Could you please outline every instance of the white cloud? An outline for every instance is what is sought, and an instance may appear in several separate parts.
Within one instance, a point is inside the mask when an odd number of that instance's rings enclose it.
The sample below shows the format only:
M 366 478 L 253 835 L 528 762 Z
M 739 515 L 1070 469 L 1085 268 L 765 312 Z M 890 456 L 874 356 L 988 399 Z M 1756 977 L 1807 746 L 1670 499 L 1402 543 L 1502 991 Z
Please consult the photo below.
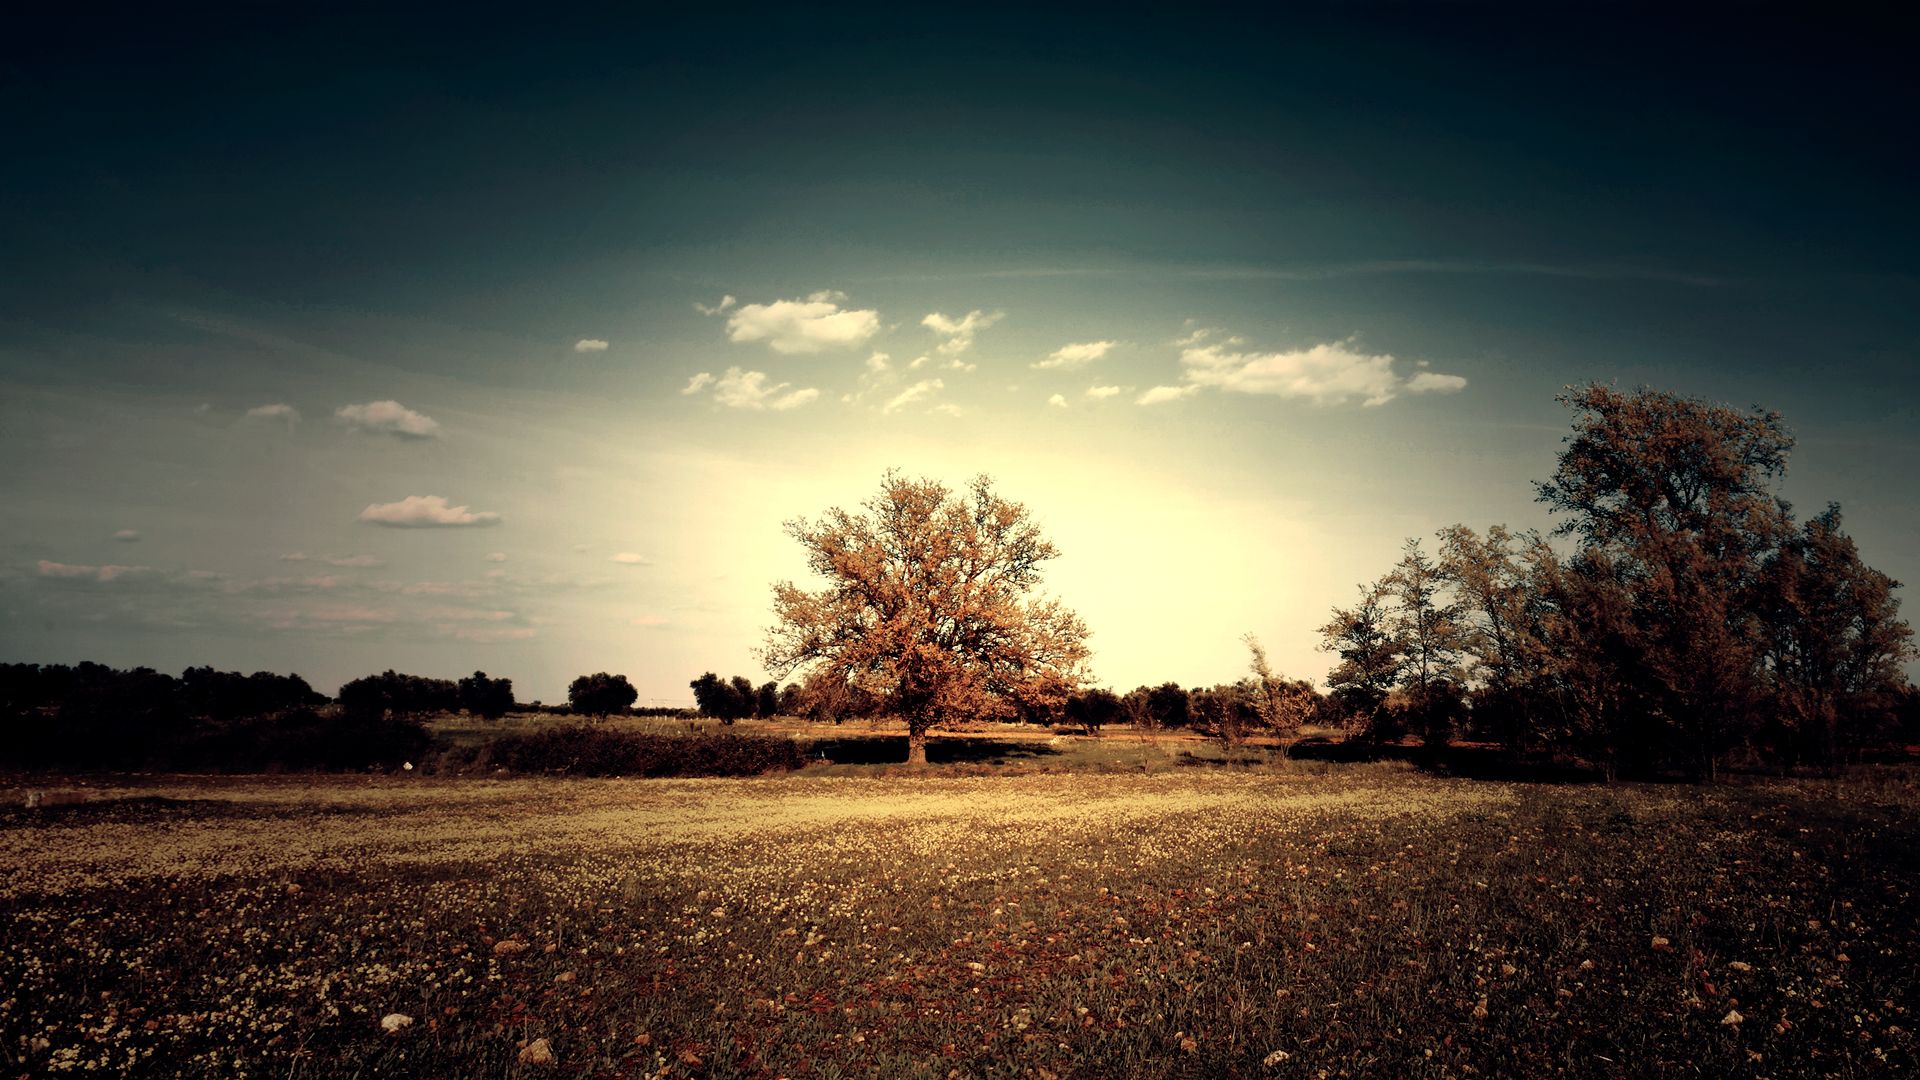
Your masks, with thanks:
M 891 413 L 907 406 L 926 399 L 940 392 L 944 387 L 943 380 L 936 378 L 920 381 L 899 392 L 882 407 L 882 413 Z
M 141 539 L 141 534 L 138 530 L 130 529 L 121 529 L 112 534 L 112 539 L 121 542 L 135 542 Z
M 965 410 L 959 405 L 951 403 L 936 404 L 928 413 L 956 417 L 963 416 Z
M 1364 406 L 1379 406 L 1403 393 L 1454 392 L 1465 386 L 1464 378 L 1421 371 L 1410 379 L 1399 374 L 1393 355 L 1365 353 L 1356 348 L 1352 339 L 1282 352 L 1233 352 L 1234 338 L 1221 343 L 1191 346 L 1183 350 L 1180 359 L 1189 388 L 1211 387 L 1233 392 L 1309 400 L 1318 405 L 1335 405 L 1358 399 Z
M 651 565 L 651 560 L 638 553 L 632 552 L 621 552 L 611 556 L 609 561 L 625 565 Z
M 769 385 L 767 373 L 732 367 L 717 379 L 704 372 L 694 377 L 682 394 L 693 394 L 709 385 L 713 387 L 712 397 L 721 405 L 737 409 L 782 411 L 805 405 L 817 399 L 820 392 L 814 388 L 791 389 L 792 383 Z
M 1034 369 L 1071 369 L 1080 367 L 1104 357 L 1117 343 L 1110 340 L 1068 344 L 1050 353 L 1048 357 L 1031 365 Z
M 485 558 L 487 562 L 500 563 L 507 561 L 508 557 L 504 552 L 497 551 L 489 553 Z
M 290 405 L 282 403 L 272 403 L 258 406 L 248 409 L 245 414 L 246 418 L 252 420 L 283 423 L 290 428 L 301 421 L 301 413 Z
M 1067 399 L 1058 392 L 1050 396 L 1047 403 L 1051 406 L 1064 409 L 1068 407 Z
M 726 293 L 718 304 L 709 306 L 696 301 L 693 305 L 696 311 L 705 316 L 714 316 L 724 313 L 733 307 L 737 301 L 735 296 Z
M 970 348 L 977 333 L 994 325 L 1004 317 L 1002 312 L 986 313 L 976 309 L 956 320 L 938 312 L 928 314 L 922 320 L 922 325 L 947 339 L 935 348 L 943 356 L 957 356 Z
M 1121 386 L 1114 385 L 1106 385 L 1102 386 L 1090 386 L 1085 392 L 1086 397 L 1093 400 L 1102 400 L 1114 397 L 1124 392 Z
M 1136 404 L 1145 406 L 1158 404 L 1184 398 L 1198 391 L 1198 387 L 1193 385 L 1176 387 L 1163 385 L 1154 387 L 1141 394 L 1136 400 Z
M 410 409 L 393 400 L 382 400 L 361 404 L 351 404 L 340 408 L 334 413 L 336 421 L 354 430 L 374 434 L 385 434 L 406 440 L 423 440 L 438 437 L 439 424 L 427 416 Z
M 38 560 L 37 565 L 38 574 L 43 577 L 66 579 L 90 579 L 101 583 L 110 582 L 128 575 L 144 573 L 150 568 L 144 566 L 67 564 L 46 560 Z
M 607 351 L 611 345 L 608 341 L 599 339 L 580 339 L 573 346 L 573 351 L 577 353 L 597 353 Z
M 889 354 L 876 351 L 870 355 L 866 363 L 866 370 L 870 373 L 882 373 L 890 370 L 890 358 Z
M 342 568 L 367 568 L 384 566 L 384 561 L 375 556 L 366 554 L 357 554 L 346 556 L 321 556 L 320 561 L 327 565 Z
M 857 345 L 874 336 L 881 329 L 877 311 L 868 309 L 843 309 L 839 303 L 847 298 L 839 292 L 816 292 L 804 300 L 778 300 L 768 304 L 749 304 L 741 306 L 729 316 L 727 326 L 729 339 L 735 343 L 766 342 L 774 351 L 784 354 L 813 354 L 829 348 Z
M 1413 394 L 1434 393 L 1455 393 L 1467 386 L 1467 380 L 1461 376 L 1423 371 L 1412 376 L 1406 383 L 1406 391 Z
M 450 506 L 444 497 L 435 495 L 423 496 L 415 495 L 389 504 L 372 504 L 360 513 L 357 520 L 387 527 L 457 527 L 494 525 L 502 520 L 498 513 L 473 511 L 467 506 Z

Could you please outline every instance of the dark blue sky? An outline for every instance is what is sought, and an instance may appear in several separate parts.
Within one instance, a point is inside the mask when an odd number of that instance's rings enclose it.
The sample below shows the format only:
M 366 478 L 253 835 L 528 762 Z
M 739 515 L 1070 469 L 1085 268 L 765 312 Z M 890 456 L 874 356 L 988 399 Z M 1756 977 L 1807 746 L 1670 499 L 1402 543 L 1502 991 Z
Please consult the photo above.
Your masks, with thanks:
M 846 8 L 508 22 L 490 14 L 180 10 L 11 16 L 1 41 L 0 373 L 9 397 L 0 443 L 27 469 L 4 488 L 11 610 L 40 610 L 35 565 L 107 566 L 90 539 L 150 512 L 173 524 L 136 529 L 143 570 L 264 580 L 254 561 L 354 544 L 358 505 L 432 492 L 477 506 L 565 468 L 609 469 L 663 499 L 689 482 L 662 458 L 702 448 L 760 484 L 801 440 L 838 433 L 863 448 L 840 465 L 907 456 L 959 478 L 996 452 L 1153 469 L 1199 499 L 1264 499 L 1324 525 L 1287 563 L 1352 550 L 1355 560 L 1281 582 L 1258 626 L 1292 667 L 1308 671 L 1316 614 L 1404 535 L 1468 517 L 1536 524 L 1524 480 L 1545 475 L 1564 420 L 1550 398 L 1573 380 L 1614 380 L 1782 409 L 1803 440 L 1787 492 L 1805 508 L 1840 498 L 1870 562 L 1913 579 L 1916 348 L 1920 327 L 1911 24 L 1868 16 L 1443 5 L 1276 14 L 1265 11 L 875 14 Z M 672 663 L 745 665 L 774 568 L 733 567 L 752 589 L 708 596 L 711 567 L 660 564 L 653 583 L 543 616 L 538 589 L 478 606 L 552 647 L 523 677 L 543 680 L 643 649 L 684 649 Z M 1422 369 L 1464 380 L 1465 390 L 1366 407 L 1319 390 L 1295 401 L 1240 380 L 1203 386 L 1176 341 L 1210 327 L 1238 366 L 1339 343 L 1339 363 L 1385 357 L 1398 387 Z M 797 303 L 822 290 L 875 324 L 808 361 L 773 352 L 691 305 Z M 85 626 L 46 623 L 6 651 L 137 659 L 156 651 L 152 608 L 106 597 Z M 279 646 L 217 644 L 259 613 L 208 607 L 195 627 L 231 663 L 351 671 L 377 648 L 309 641 L 293 604 Z M 337 407 L 392 398 L 439 422 L 440 434 L 334 461 L 321 437 Z M 308 447 L 235 448 L 208 426 L 275 403 L 305 415 Z M 468 663 L 403 617 L 388 612 L 355 639 L 414 650 L 418 667 Z M 611 604 L 645 610 L 623 626 L 678 625 L 680 647 L 630 640 L 580 656 Z M 992 314 L 972 351 L 932 354 L 923 312 Z M 133 497 L 165 489 L 158 462 L 184 487 L 272 491 L 241 510 Z M 458 412 L 497 427 L 534 412 L 555 419 L 520 443 L 463 449 Z M 900 390 L 968 425 L 945 435 L 885 428 Z M 619 470 L 555 431 L 615 424 L 638 463 Z M 1061 345 L 1106 341 L 1112 348 L 1078 384 L 1036 365 Z M 1211 681 L 1245 627 L 1226 627 L 1165 677 Z M 716 399 L 679 392 L 696 374 L 764 376 Z M 672 548 L 636 519 L 591 544 Z M 1118 613 L 1102 654 L 1139 666 Z M 851 502 L 872 482 L 862 474 L 823 490 Z M 950 362 L 932 388 L 915 351 Z M 547 562 L 580 543 L 543 533 Z M 340 531 L 304 539 L 267 520 Z M 411 552 L 380 555 L 400 580 Z

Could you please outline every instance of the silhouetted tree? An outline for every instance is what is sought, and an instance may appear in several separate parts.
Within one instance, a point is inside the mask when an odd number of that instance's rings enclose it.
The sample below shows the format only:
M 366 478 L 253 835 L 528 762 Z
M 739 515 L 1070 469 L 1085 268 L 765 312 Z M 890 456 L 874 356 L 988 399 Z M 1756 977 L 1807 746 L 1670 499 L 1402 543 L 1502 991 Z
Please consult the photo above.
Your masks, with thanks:
M 1118 721 L 1123 712 L 1120 698 L 1107 689 L 1093 688 L 1074 693 L 1068 697 L 1064 710 L 1065 717 L 1069 722 L 1080 726 L 1090 735 L 1098 736 L 1104 726 Z
M 759 686 L 755 696 L 755 715 L 761 719 L 770 719 L 779 712 L 779 684 L 775 681 L 769 681 Z
M 763 662 L 778 675 L 805 669 L 822 672 L 879 696 L 908 723 L 910 763 L 925 763 L 925 734 L 934 725 L 992 713 L 1040 679 L 1075 684 L 1087 654 L 1085 625 L 1057 602 L 1028 598 L 1040 583 L 1042 565 L 1057 554 L 1021 505 L 999 498 L 983 476 L 960 496 L 933 480 L 914 481 L 890 471 L 861 515 L 833 508 L 817 522 L 794 520 L 786 529 L 806 550 L 810 568 L 828 584 L 814 593 L 784 581 L 774 587 L 775 624 L 768 633 Z
M 507 678 L 489 678 L 483 671 L 476 671 L 472 676 L 459 680 L 458 693 L 461 708 L 475 716 L 492 720 L 505 716 L 515 705 L 511 680 Z
M 1147 708 L 1153 726 L 1159 728 L 1189 727 L 1192 721 L 1190 696 L 1185 688 L 1176 683 L 1167 682 L 1147 692 Z
M 399 717 L 420 716 L 441 712 L 450 712 L 460 708 L 459 688 L 453 681 L 401 674 L 390 669 L 385 672 L 350 681 L 340 688 L 337 699 L 347 713 L 357 716 L 378 718 L 386 716 Z
M 637 693 L 624 675 L 601 672 L 577 677 L 569 686 L 568 697 L 570 709 L 577 714 L 595 716 L 626 714 L 637 698 Z

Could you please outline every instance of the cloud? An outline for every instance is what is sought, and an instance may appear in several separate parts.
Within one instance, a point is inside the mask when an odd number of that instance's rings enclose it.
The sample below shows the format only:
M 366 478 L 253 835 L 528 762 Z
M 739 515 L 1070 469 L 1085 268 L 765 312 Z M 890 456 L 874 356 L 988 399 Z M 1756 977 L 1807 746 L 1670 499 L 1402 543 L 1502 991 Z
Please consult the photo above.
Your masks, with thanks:
M 1140 395 L 1136 400 L 1137 405 L 1148 406 L 1176 400 L 1189 396 L 1199 390 L 1198 385 L 1176 386 L 1154 386 Z
M 961 406 L 953 403 L 942 403 L 931 408 L 928 413 L 956 417 L 963 416 L 965 411 Z
M 1102 358 L 1115 346 L 1116 342 L 1108 340 L 1065 345 L 1051 353 L 1046 358 L 1031 365 L 1034 369 L 1071 369 L 1080 367 Z
M 681 394 L 693 394 L 711 384 L 713 400 L 724 406 L 741 409 L 782 411 L 805 405 L 817 399 L 819 392 L 816 388 L 790 389 L 791 383 L 781 383 L 769 386 L 767 373 L 731 367 L 717 379 L 708 373 L 702 372 L 691 379 Z
M 383 560 L 375 556 L 363 554 L 344 556 L 327 555 L 311 556 L 301 552 L 296 552 L 281 556 L 279 561 L 294 562 L 316 561 L 332 567 L 347 568 L 364 568 L 379 567 L 385 565 Z
M 426 416 L 407 408 L 392 399 L 366 403 L 343 406 L 335 412 L 335 420 L 351 429 L 372 434 L 386 434 L 405 440 L 421 440 L 437 438 L 440 424 Z
M 696 311 L 705 316 L 715 316 L 726 312 L 736 304 L 736 297 L 726 293 L 718 304 L 709 306 L 696 301 L 693 305 Z
M 245 417 L 250 420 L 284 424 L 290 428 L 301 422 L 301 413 L 290 405 L 282 403 L 274 403 L 257 406 L 246 410 Z
M 1461 376 L 1423 371 L 1412 376 L 1406 383 L 1406 391 L 1413 394 L 1434 393 L 1455 393 L 1467 386 L 1467 380 Z
M 496 563 L 501 563 L 507 561 L 508 557 L 504 552 L 495 551 L 490 553 L 485 557 L 486 561 Z
M 652 565 L 651 560 L 638 553 L 632 552 L 621 552 L 611 556 L 609 561 L 624 565 Z
M 768 304 L 749 304 L 741 306 L 728 317 L 727 327 L 729 339 L 736 343 L 766 342 L 774 351 L 784 354 L 813 354 L 824 349 L 857 345 L 873 337 L 881 329 L 877 311 L 868 309 L 843 309 L 839 303 L 847 298 L 837 292 L 817 292 L 802 300 L 778 300 Z
M 111 582 L 127 576 L 145 573 L 150 569 L 144 566 L 67 564 L 46 560 L 39 560 L 36 565 L 40 577 L 75 580 L 91 580 L 104 583 Z
M 1308 400 L 1318 405 L 1333 405 L 1358 400 L 1365 406 L 1381 406 L 1402 393 L 1454 392 L 1465 386 L 1465 378 L 1422 371 L 1409 379 L 1398 373 L 1394 356 L 1361 352 L 1352 339 L 1281 352 L 1234 352 L 1235 339 L 1213 344 L 1196 344 L 1183 349 L 1180 360 L 1189 389 L 1207 386 L 1232 392 Z
M 1048 405 L 1059 408 L 1067 408 L 1068 404 L 1067 399 L 1059 393 L 1055 393 L 1048 398 Z
M 422 496 L 414 495 L 392 503 L 370 505 L 357 516 L 360 521 L 387 527 L 402 528 L 488 526 L 499 523 L 502 519 L 498 513 L 472 511 L 466 506 L 450 506 L 445 498 L 437 495 Z
M 599 339 L 579 339 L 572 347 L 575 353 L 598 353 L 607 351 L 611 345 L 608 341 Z
M 996 312 L 989 314 L 976 309 L 956 320 L 937 312 L 926 315 L 921 321 L 922 325 L 947 339 L 935 348 L 943 356 L 957 356 L 970 348 L 977 333 L 994 325 L 1004 317 L 1004 313 Z
M 935 378 L 920 381 L 901 391 L 889 400 L 882 408 L 882 413 L 891 413 L 907 406 L 926 399 L 938 393 L 945 387 L 941 379 Z
M 656 628 L 669 625 L 669 620 L 664 616 L 649 614 L 635 617 L 629 620 L 630 624 L 637 627 Z
M 128 528 L 115 531 L 110 538 L 119 542 L 134 542 L 138 541 L 142 538 L 142 534 L 137 530 Z
M 1089 386 L 1085 393 L 1086 398 L 1094 400 L 1102 400 L 1114 397 L 1124 392 L 1121 386 L 1113 385 L 1100 386 Z
M 870 355 L 866 362 L 866 370 L 870 373 L 882 373 L 890 370 L 890 358 L 889 354 L 876 351 Z

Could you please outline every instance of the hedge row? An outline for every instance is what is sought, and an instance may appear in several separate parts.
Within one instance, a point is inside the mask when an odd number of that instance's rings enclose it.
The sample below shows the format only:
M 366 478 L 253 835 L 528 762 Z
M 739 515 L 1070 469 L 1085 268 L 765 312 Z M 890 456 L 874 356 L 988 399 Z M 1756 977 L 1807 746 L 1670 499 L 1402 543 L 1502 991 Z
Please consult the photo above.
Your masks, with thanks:
M 669 735 L 623 732 L 580 726 L 569 726 L 531 733 L 503 736 L 480 748 L 478 764 L 525 773 L 559 773 L 578 776 L 749 776 L 803 767 L 807 760 L 800 746 L 788 738 L 727 733 Z

